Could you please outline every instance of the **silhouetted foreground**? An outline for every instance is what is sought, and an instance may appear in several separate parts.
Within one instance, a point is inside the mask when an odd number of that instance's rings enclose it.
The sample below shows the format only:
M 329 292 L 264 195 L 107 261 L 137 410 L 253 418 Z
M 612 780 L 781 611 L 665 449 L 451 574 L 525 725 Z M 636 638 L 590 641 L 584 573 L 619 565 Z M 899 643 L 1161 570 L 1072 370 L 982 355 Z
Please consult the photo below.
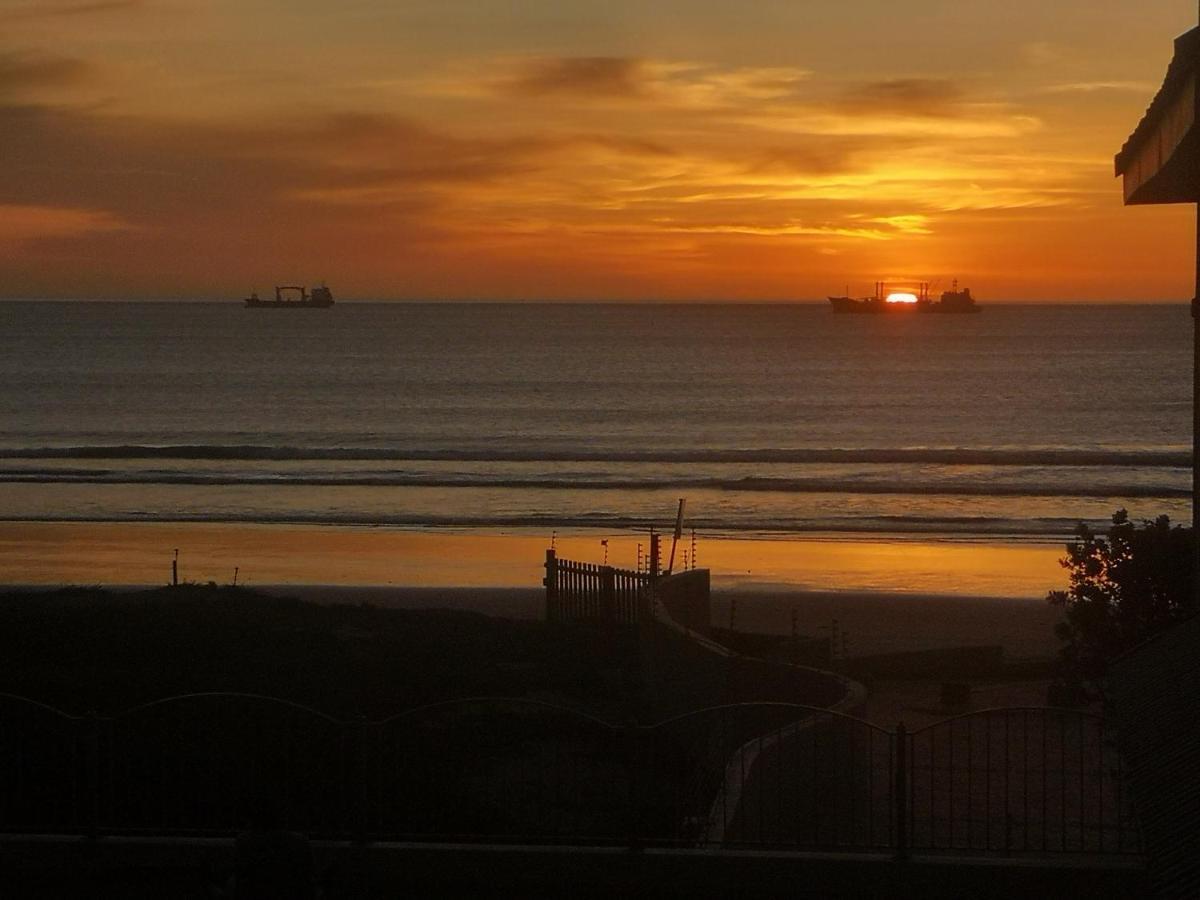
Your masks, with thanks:
M 664 625 L 624 631 L 289 603 L 228 590 L 190 588 L 108 599 L 97 591 L 6 598 L 4 640 L 24 659 L 4 672 L 64 692 L 87 681 L 78 667 L 95 673 L 83 711 L 66 711 L 10 695 L 0 700 L 0 834 L 82 835 L 110 855 L 144 835 L 179 842 L 196 861 L 195 840 L 229 841 L 266 796 L 284 827 L 357 853 L 339 864 L 362 875 L 366 849 L 400 841 L 676 849 L 840 849 L 900 856 L 915 852 L 1123 854 L 1137 849 L 1137 837 L 1120 784 L 1120 765 L 1099 719 L 1062 710 L 985 710 L 906 735 L 822 707 L 846 700 L 844 682 L 836 676 L 728 656 L 717 666 L 714 651 Z M 265 686 L 273 680 L 342 701 L 323 710 L 298 701 L 239 693 L 195 693 L 119 707 L 119 694 L 216 677 L 227 666 Z M 391 697 L 443 691 L 467 677 L 524 684 L 525 698 L 444 700 L 379 710 L 365 702 L 373 685 Z M 573 672 L 580 679 L 559 691 L 594 702 L 547 702 L 538 696 Z M 28 838 L 6 837 L 16 860 L 34 852 Z M 702 698 L 681 715 L 654 712 L 690 698 Z M 529 641 L 497 649 L 496 630 Z M 712 706 L 714 699 L 744 700 L 757 695 L 776 701 Z M 817 705 L 777 702 L 807 694 Z M 560 872 L 550 884 L 577 884 Z M 432 881 L 470 877 L 440 872 Z M 219 647 L 217 663 L 202 658 Z

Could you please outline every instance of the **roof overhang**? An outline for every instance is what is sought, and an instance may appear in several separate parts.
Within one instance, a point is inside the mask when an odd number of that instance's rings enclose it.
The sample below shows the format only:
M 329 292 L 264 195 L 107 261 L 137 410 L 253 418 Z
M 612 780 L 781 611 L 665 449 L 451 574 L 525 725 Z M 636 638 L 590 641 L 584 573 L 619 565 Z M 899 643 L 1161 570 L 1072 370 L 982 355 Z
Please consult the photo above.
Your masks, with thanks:
M 1125 204 L 1152 204 L 1200 202 L 1200 130 L 1197 126 L 1197 77 L 1200 72 L 1200 28 L 1195 28 L 1175 40 L 1175 51 L 1162 85 L 1138 125 L 1115 158 L 1116 176 L 1123 176 Z

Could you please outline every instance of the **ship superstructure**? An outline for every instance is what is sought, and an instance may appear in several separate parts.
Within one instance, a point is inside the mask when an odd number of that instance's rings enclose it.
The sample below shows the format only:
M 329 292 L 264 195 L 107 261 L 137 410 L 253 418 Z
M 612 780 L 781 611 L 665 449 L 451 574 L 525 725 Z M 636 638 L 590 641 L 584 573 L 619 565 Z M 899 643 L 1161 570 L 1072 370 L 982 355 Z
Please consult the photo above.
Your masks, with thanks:
M 874 296 L 858 298 L 848 296 L 829 296 L 829 301 L 834 313 L 876 314 L 935 313 L 977 313 L 979 309 L 969 288 L 958 289 L 958 283 L 956 279 L 950 290 L 942 292 L 938 300 L 931 299 L 929 282 L 921 282 L 914 285 L 902 285 L 876 282 Z
M 275 300 L 263 300 L 254 292 L 244 300 L 245 307 L 258 308 L 326 308 L 335 305 L 331 290 L 324 285 L 314 288 L 310 294 L 306 287 L 294 285 L 275 286 Z

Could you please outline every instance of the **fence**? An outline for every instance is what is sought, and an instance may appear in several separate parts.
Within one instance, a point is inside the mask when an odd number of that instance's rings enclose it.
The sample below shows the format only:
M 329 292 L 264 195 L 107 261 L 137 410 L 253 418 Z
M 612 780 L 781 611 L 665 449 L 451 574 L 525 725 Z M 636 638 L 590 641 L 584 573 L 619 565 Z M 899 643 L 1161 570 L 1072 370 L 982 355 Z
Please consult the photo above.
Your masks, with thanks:
M 675 621 L 701 634 L 710 633 L 710 578 L 708 570 L 700 569 L 665 575 L 654 570 L 642 572 L 588 563 L 559 559 L 554 550 L 547 550 L 544 583 L 546 590 L 546 622 L 589 622 L 630 625 L 654 620 L 656 604 Z
M 1121 759 L 1101 717 L 1077 711 L 1039 708 L 1017 708 L 974 712 L 932 725 L 904 737 L 909 793 L 908 843 L 913 849 L 1083 853 L 1120 853 L 1138 850 L 1138 836 L 1131 827 Z
M 554 550 L 548 550 L 546 558 L 546 622 L 588 621 L 627 625 L 633 625 L 653 619 L 649 588 L 656 579 L 651 574 L 599 565 L 558 559 Z
M 1101 719 L 1079 711 L 1049 709 L 988 710 L 957 717 L 911 733 L 889 730 L 831 710 L 784 703 L 744 703 L 701 710 L 646 726 L 617 726 L 577 711 L 529 700 L 479 698 L 436 703 L 376 722 L 340 720 L 279 699 L 238 694 L 203 694 L 169 698 L 110 717 L 73 716 L 24 698 L 0 694 L 0 831 L 13 833 L 229 835 L 260 815 L 276 813 L 287 826 L 320 837 L 371 840 L 386 839 L 884 851 L 1119 854 L 1140 849 L 1119 759 Z

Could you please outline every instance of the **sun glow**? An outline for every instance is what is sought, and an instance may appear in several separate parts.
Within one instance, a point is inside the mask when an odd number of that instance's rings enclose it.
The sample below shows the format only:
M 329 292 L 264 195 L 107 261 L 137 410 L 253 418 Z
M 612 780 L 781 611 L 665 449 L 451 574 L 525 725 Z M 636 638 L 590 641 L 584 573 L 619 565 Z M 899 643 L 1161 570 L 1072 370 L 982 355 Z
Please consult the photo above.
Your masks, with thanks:
M 895 292 L 889 294 L 886 298 L 886 303 L 909 304 L 914 304 L 918 302 L 917 296 L 911 293 L 905 292 Z

